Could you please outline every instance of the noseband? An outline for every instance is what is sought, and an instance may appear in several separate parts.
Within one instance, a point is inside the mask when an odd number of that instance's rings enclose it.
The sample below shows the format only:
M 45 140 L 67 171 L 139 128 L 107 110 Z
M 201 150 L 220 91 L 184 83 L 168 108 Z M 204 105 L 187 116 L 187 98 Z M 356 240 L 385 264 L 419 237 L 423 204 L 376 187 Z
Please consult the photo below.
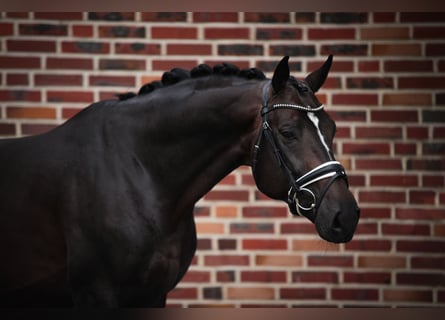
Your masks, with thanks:
M 322 105 L 316 108 L 306 107 L 293 104 L 275 104 L 269 107 L 267 94 L 270 82 L 263 87 L 262 98 L 262 106 L 261 110 L 262 122 L 261 130 L 254 148 L 253 163 L 253 171 L 255 175 L 258 153 L 260 149 L 263 136 L 265 136 L 267 141 L 272 148 L 277 162 L 279 166 L 286 174 L 290 183 L 287 201 L 290 211 L 294 214 L 306 217 L 312 221 L 315 221 L 315 216 L 324 197 L 329 188 L 336 179 L 343 178 L 348 183 L 346 173 L 344 167 L 337 161 L 328 161 L 314 168 L 302 176 L 297 178 L 293 171 L 288 166 L 283 153 L 276 142 L 271 128 L 268 121 L 268 114 L 273 111 L 283 109 L 297 110 L 307 112 L 316 112 L 322 110 L 324 106 Z M 313 191 L 307 188 L 314 183 L 329 178 L 320 193 L 318 199 Z M 305 195 L 312 201 L 308 207 L 301 204 L 299 199 Z

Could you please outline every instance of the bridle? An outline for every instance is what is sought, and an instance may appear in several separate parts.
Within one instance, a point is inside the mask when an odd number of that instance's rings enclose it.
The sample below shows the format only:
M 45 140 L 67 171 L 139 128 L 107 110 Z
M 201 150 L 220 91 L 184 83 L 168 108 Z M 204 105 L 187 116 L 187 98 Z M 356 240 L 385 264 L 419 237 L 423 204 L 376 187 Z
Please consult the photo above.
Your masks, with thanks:
M 315 216 L 324 197 L 329 188 L 336 179 L 343 178 L 348 185 L 347 176 L 344 167 L 337 161 L 328 161 L 316 167 L 300 177 L 298 179 L 293 170 L 290 169 L 283 153 L 277 144 L 268 120 L 268 114 L 273 111 L 283 109 L 288 109 L 309 112 L 316 112 L 322 110 L 324 106 L 322 105 L 316 108 L 306 107 L 294 104 L 275 104 L 269 107 L 268 104 L 268 90 L 270 86 L 270 81 L 263 86 L 262 97 L 262 105 L 261 109 L 262 125 L 257 141 L 254 147 L 253 162 L 253 172 L 254 176 L 258 160 L 258 153 L 261 148 L 261 144 L 264 136 L 269 144 L 272 148 L 277 162 L 280 168 L 284 171 L 288 178 L 290 185 L 288 193 L 287 201 L 289 208 L 293 214 L 304 216 L 314 222 Z M 320 193 L 318 199 L 313 191 L 308 187 L 316 182 L 329 178 Z M 300 202 L 299 198 L 305 194 L 309 195 L 311 202 L 309 206 L 303 206 Z

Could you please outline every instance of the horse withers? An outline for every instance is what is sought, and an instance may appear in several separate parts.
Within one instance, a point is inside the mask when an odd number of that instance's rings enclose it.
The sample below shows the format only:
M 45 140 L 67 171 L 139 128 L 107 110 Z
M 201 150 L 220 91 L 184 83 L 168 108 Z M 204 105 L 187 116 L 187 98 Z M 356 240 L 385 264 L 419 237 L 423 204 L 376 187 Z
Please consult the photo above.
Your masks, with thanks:
M 143 86 L 138 94 L 122 94 L 119 99 L 94 103 L 57 128 L 41 135 L 0 141 L 0 256 L 0 306 L 70 306 L 147 307 L 164 306 L 168 292 L 173 289 L 187 271 L 196 250 L 196 234 L 193 212 L 195 203 L 226 175 L 241 165 L 250 165 L 258 188 L 269 197 L 287 202 L 292 213 L 302 215 L 311 220 L 322 238 L 335 243 L 351 241 L 359 218 L 358 206 L 349 190 L 345 170 L 334 158 L 332 147 L 335 125 L 314 94 L 325 82 L 332 60 L 331 55 L 321 68 L 311 73 L 303 80 L 297 80 L 290 75 L 287 57 L 282 58 L 270 80 L 257 69 L 241 70 L 225 63 L 212 69 L 202 65 L 189 72 L 178 68 L 166 74 L 162 81 Z

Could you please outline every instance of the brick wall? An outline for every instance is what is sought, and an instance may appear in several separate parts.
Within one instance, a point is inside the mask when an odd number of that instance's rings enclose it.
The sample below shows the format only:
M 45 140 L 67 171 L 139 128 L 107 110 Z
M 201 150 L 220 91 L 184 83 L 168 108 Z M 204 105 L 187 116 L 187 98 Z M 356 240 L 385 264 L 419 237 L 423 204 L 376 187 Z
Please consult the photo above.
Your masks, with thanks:
M 331 53 L 335 55 L 332 73 L 319 95 L 339 127 L 335 143 L 338 157 L 349 171 L 351 187 L 362 208 L 362 217 L 356 236 L 349 244 L 335 245 L 319 240 L 312 225 L 304 219 L 290 216 L 284 204 L 267 199 L 256 190 L 249 168 L 243 167 L 228 176 L 197 204 L 196 219 L 199 236 L 199 248 L 190 270 L 178 287 L 169 296 L 169 305 L 186 306 L 220 305 L 237 306 L 418 306 L 445 305 L 445 21 L 444 13 L 113 13 L 0 13 L 0 137 L 32 135 L 46 131 L 61 123 L 92 102 L 113 97 L 114 93 L 135 90 L 144 83 L 160 77 L 163 71 L 175 66 L 189 68 L 201 63 L 233 62 L 243 67 L 256 66 L 270 74 L 281 55 L 291 55 L 292 74 L 301 77 L 316 67 Z

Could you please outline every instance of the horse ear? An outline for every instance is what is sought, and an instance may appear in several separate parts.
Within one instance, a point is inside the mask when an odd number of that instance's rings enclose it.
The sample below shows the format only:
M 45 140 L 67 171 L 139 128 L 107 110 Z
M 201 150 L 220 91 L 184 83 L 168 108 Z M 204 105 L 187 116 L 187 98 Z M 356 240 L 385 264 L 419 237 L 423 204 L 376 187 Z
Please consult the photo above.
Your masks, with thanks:
M 317 92 L 321 87 L 325 81 L 329 72 L 332 63 L 333 57 L 331 53 L 323 65 L 318 69 L 308 75 L 305 79 L 305 80 L 313 92 Z
M 272 80 L 272 86 L 275 92 L 276 93 L 282 90 L 285 86 L 287 81 L 288 81 L 290 74 L 289 66 L 288 64 L 289 56 L 284 56 L 277 66 L 274 72 Z

